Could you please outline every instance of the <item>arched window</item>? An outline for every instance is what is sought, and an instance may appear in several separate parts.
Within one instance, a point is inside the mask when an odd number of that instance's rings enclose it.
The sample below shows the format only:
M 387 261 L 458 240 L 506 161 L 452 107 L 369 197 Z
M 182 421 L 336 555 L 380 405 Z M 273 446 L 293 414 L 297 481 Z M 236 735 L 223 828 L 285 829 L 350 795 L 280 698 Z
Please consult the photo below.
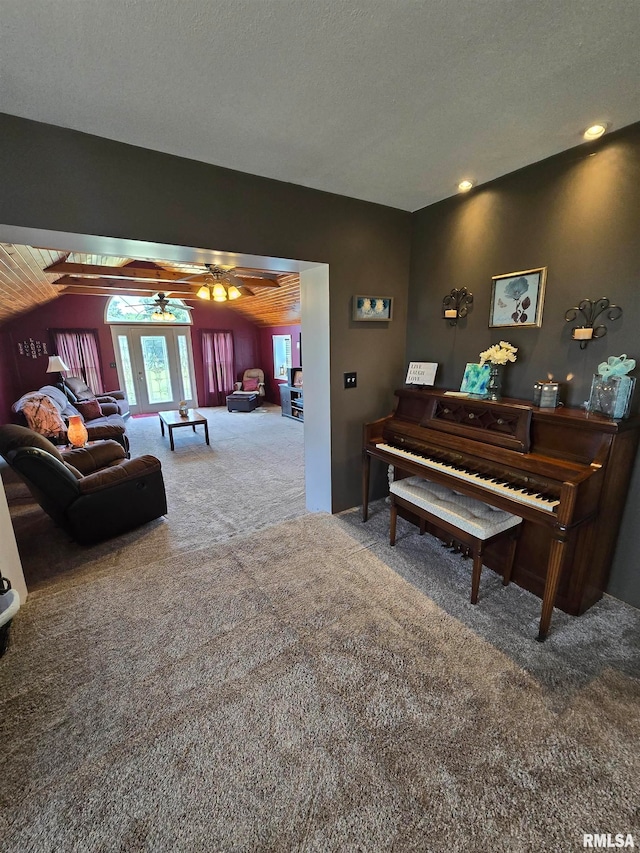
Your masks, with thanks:
M 137 297 L 116 295 L 110 298 L 107 304 L 105 321 L 109 323 L 144 324 L 149 323 L 166 325 L 185 324 L 192 324 L 191 311 L 181 299 L 171 299 L 163 300 L 164 306 L 164 311 L 160 310 L 157 296 L 141 296 Z

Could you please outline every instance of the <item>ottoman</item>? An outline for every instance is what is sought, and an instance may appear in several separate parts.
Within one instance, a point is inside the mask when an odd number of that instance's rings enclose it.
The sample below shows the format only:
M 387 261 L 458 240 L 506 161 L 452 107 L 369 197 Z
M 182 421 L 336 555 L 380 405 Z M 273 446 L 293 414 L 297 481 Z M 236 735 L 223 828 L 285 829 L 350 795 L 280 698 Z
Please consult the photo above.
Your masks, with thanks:
M 259 404 L 259 396 L 257 393 L 249 392 L 234 392 L 234 393 L 226 397 L 227 408 L 229 412 L 236 411 L 249 412 L 255 410 Z

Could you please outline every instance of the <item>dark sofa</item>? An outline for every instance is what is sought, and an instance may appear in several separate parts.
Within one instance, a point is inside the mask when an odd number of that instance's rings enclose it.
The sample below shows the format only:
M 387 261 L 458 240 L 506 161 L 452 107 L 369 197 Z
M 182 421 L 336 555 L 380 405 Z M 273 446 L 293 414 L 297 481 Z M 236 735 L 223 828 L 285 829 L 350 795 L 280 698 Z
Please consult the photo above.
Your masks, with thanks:
M 129 442 L 126 432 L 126 423 L 115 402 L 95 402 L 93 406 L 80 405 L 79 409 L 70 403 L 66 395 L 56 386 L 46 385 L 35 391 L 26 392 L 12 407 L 21 422 L 58 445 L 67 443 L 66 429 L 69 416 L 81 414 L 87 428 L 89 441 L 111 439 L 121 444 L 127 454 L 129 453 Z M 80 401 L 84 404 L 92 401 Z

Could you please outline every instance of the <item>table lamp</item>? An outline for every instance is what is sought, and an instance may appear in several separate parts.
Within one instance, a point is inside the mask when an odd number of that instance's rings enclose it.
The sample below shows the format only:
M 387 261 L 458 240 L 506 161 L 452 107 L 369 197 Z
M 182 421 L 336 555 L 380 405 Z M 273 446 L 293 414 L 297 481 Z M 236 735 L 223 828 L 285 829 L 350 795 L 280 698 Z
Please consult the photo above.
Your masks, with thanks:
M 82 447 L 86 444 L 88 437 L 88 432 L 84 423 L 80 415 L 69 416 L 69 424 L 67 430 L 68 443 L 75 447 Z
M 62 385 L 64 386 L 63 370 L 65 372 L 69 370 L 68 366 L 62 361 L 58 355 L 54 355 L 49 357 L 48 365 L 45 373 L 52 373 L 59 372 Z

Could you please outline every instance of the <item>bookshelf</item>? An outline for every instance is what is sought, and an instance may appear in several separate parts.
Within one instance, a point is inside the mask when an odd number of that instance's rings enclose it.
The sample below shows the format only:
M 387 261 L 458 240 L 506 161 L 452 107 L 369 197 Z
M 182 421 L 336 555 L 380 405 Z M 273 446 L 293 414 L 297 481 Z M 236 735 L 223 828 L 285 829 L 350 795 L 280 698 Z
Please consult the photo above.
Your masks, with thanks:
M 303 422 L 304 418 L 303 391 L 302 387 L 295 387 L 284 384 L 280 386 L 280 393 L 282 416 L 287 417 Z

